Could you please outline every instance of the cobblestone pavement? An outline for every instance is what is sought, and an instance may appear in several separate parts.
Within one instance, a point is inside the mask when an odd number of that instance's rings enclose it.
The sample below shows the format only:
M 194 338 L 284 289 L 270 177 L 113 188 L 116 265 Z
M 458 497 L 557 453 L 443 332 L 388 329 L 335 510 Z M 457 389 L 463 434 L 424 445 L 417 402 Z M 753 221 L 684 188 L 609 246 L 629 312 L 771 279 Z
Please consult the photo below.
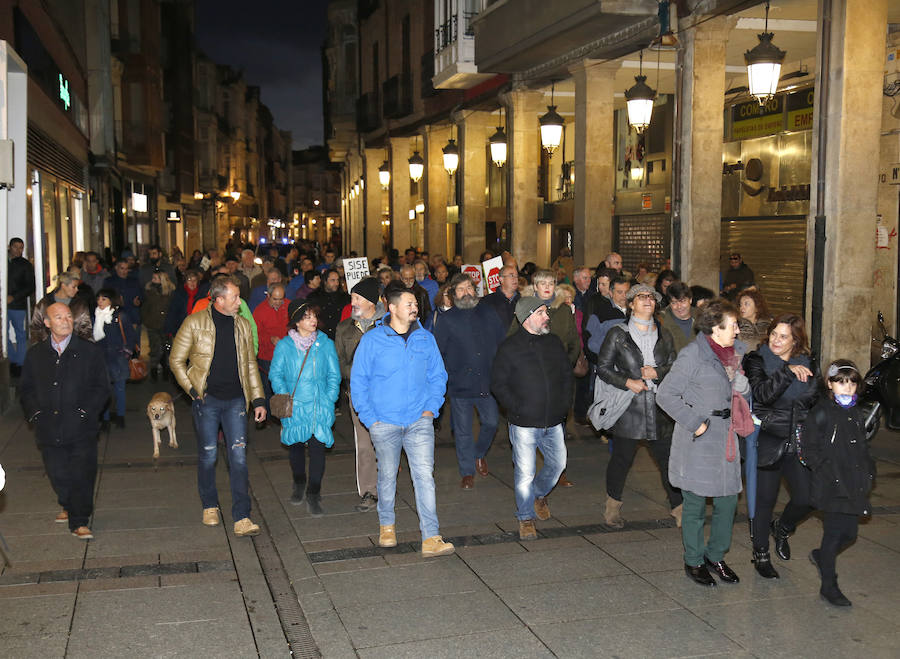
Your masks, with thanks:
M 628 523 L 624 531 L 609 531 L 601 523 L 608 446 L 586 429 L 570 424 L 568 477 L 576 486 L 550 494 L 551 519 L 537 523 L 539 540 L 519 543 L 513 501 L 511 451 L 502 428 L 488 456 L 490 476 L 476 478 L 474 490 L 461 490 L 447 418 L 437 436 L 435 477 L 441 532 L 458 546 L 454 556 L 422 560 L 413 492 L 405 462 L 398 482 L 397 511 L 398 548 L 377 548 L 377 513 L 357 513 L 352 432 L 345 405 L 336 425 L 336 444 L 327 457 L 322 517 L 310 517 L 304 505 L 290 505 L 290 469 L 275 426 L 251 433 L 249 461 L 254 507 L 252 517 L 264 527 L 256 539 L 234 537 L 229 514 L 218 528 L 202 526 L 196 486 L 196 443 L 186 400 L 176 401 L 179 449 L 162 446 L 160 459 L 153 461 L 150 430 L 143 410 L 152 393 L 172 386 L 149 382 L 128 386 L 127 427 L 102 435 L 92 542 L 79 541 L 53 520 L 58 509 L 29 430 L 16 406 L 0 419 L 0 460 L 7 472 L 7 488 L 0 496 L 0 526 L 11 562 L 0 575 L 0 648 L 6 657 L 218 656 L 222 657 L 345 657 L 468 656 L 491 657 L 696 657 L 900 657 L 900 434 L 882 431 L 872 447 L 879 460 L 873 517 L 860 526 L 860 539 L 839 558 L 840 584 L 854 606 L 840 611 L 819 600 L 816 570 L 805 558 L 821 537 L 821 522 L 813 515 L 792 538 L 793 561 L 775 561 L 781 580 L 761 580 L 751 566 L 745 509 L 740 505 L 729 560 L 742 582 L 705 590 L 683 575 L 680 533 L 669 516 L 656 467 L 646 449 L 641 449 L 627 483 L 623 511 Z M 230 511 L 226 466 L 220 457 L 218 479 L 222 510 Z

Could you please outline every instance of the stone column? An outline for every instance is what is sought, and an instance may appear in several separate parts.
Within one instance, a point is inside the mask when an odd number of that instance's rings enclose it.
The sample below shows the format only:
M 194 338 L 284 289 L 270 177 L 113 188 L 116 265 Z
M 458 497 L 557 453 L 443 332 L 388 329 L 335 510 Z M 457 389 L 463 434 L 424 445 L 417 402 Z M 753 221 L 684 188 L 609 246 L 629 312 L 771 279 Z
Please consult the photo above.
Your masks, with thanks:
M 437 253 L 446 254 L 447 206 L 450 199 L 450 178 L 443 166 L 443 148 L 447 143 L 450 136 L 450 128 L 446 126 L 427 126 L 425 133 L 425 172 L 423 180 L 425 185 L 425 248 L 431 254 Z
M 382 256 L 384 252 L 383 225 L 386 193 L 382 189 L 378 179 L 378 171 L 383 161 L 384 155 L 383 149 L 379 148 L 372 149 L 366 148 L 365 153 L 365 189 L 361 190 L 366 206 L 365 255 L 371 260 Z
M 495 166 L 487 163 L 487 142 L 489 137 L 496 129 L 490 113 L 475 112 L 460 117 L 459 123 L 460 169 L 457 175 L 461 181 L 461 191 L 459 201 L 462 245 L 456 245 L 456 252 L 462 255 L 465 263 L 476 263 L 485 246 L 485 187 L 487 183 L 487 166 Z M 454 254 L 446 254 L 447 261 L 453 258 Z
M 612 222 L 615 174 L 614 95 L 615 76 L 618 66 L 587 59 L 570 68 L 575 81 L 575 200 L 573 238 L 575 265 L 596 265 L 613 249 L 613 226 Z
M 881 100 L 886 46 L 887 0 L 822 0 L 819 10 L 819 46 L 823 45 L 823 5 L 831 5 L 831 36 L 825 44 L 831 62 L 823 72 L 821 57 L 817 63 L 817 80 L 827 83 L 827 93 L 820 81 L 816 88 L 810 212 L 808 299 L 811 303 L 814 286 L 814 263 L 824 259 L 823 299 L 820 360 L 823 365 L 838 357 L 853 359 L 864 372 L 870 361 L 870 328 L 874 321 L 873 296 L 873 274 L 876 269 L 876 249 L 875 244 L 878 189 L 878 158 L 882 111 Z M 822 253 L 816 253 L 813 230 L 818 200 L 816 183 L 824 175 L 824 199 L 825 245 Z M 818 155 L 824 149 L 824 173 L 818 171 Z M 824 116 L 818 111 L 825 95 Z
M 410 223 L 408 214 L 411 207 L 409 167 L 408 160 L 411 155 L 409 138 L 405 137 L 390 138 L 391 158 L 390 156 L 391 176 L 390 192 L 391 196 L 391 217 L 393 237 L 393 246 L 402 254 L 411 245 L 410 230 Z
M 508 194 L 507 215 L 511 228 L 511 251 L 520 266 L 529 261 L 537 262 L 537 224 L 539 200 L 537 194 L 538 170 L 540 163 L 540 135 L 538 117 L 543 108 L 543 92 L 518 89 L 504 94 L 502 99 L 507 106 L 508 126 L 507 134 L 509 142 L 507 167 Z
M 676 164 L 680 172 L 681 226 L 680 273 L 682 280 L 719 291 L 721 223 L 721 178 L 724 122 L 725 58 L 728 26 L 726 17 L 693 16 L 682 21 L 679 37 L 683 36 L 683 72 L 681 88 L 678 92 L 682 151 L 682 161 Z

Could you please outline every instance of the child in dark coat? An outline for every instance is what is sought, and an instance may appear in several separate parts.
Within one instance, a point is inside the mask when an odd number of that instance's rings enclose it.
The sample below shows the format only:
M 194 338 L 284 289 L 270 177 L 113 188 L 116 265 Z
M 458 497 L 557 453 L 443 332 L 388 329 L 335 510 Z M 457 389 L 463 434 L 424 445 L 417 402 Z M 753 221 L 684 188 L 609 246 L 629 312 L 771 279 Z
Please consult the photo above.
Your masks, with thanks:
M 839 359 L 833 362 L 824 373 L 829 395 L 822 397 L 809 413 L 802 432 L 802 461 L 812 470 L 811 485 L 811 503 L 824 513 L 823 520 L 824 531 L 820 547 L 810 552 L 810 560 L 819 569 L 821 580 L 820 596 L 836 607 L 852 605 L 838 587 L 836 569 L 836 555 L 857 538 L 859 516 L 870 514 L 869 498 L 875 475 L 875 465 L 869 454 L 863 416 L 856 404 L 858 388 L 863 378 L 853 361 Z

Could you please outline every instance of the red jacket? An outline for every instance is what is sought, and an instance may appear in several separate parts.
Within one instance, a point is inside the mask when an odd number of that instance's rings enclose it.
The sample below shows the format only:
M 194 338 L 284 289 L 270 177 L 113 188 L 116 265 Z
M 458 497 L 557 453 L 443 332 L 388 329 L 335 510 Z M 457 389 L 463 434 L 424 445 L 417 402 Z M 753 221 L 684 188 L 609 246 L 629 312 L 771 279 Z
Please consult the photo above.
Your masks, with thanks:
M 267 301 L 263 301 L 256 308 L 252 314 L 257 326 L 259 341 L 258 358 L 270 362 L 273 358 L 275 343 L 287 335 L 288 311 L 288 305 L 284 302 L 277 311 Z M 273 344 L 272 338 L 276 339 Z

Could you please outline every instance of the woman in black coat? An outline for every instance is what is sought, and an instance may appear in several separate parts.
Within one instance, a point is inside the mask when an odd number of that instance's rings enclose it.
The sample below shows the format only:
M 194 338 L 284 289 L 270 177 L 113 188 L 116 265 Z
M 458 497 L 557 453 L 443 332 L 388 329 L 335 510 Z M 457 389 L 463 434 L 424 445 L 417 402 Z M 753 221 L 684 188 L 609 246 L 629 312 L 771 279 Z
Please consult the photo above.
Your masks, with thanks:
M 810 412 L 802 430 L 801 449 L 803 463 L 811 469 L 811 492 L 812 504 L 823 513 L 823 536 L 820 547 L 811 552 L 810 559 L 819 569 L 821 580 L 820 595 L 834 606 L 850 606 L 851 602 L 843 595 L 837 584 L 836 563 L 837 554 L 857 538 L 859 516 L 870 514 L 869 496 L 875 478 L 875 465 L 869 453 L 863 417 L 856 405 L 856 392 L 863 378 L 853 362 L 841 359 L 833 362 L 826 371 L 827 396 L 823 396 Z
M 761 422 L 758 438 L 757 495 L 755 514 L 752 525 L 753 561 L 757 572 L 765 578 L 780 578 L 770 559 L 768 534 L 774 535 L 776 552 L 782 560 L 789 560 L 791 555 L 788 537 L 812 509 L 809 500 L 809 472 L 800 464 L 794 440 L 796 431 L 817 398 L 816 366 L 811 358 L 803 319 L 793 314 L 784 314 L 773 320 L 769 327 L 766 342 L 744 357 L 743 368 L 751 386 L 753 413 Z M 779 519 L 772 518 L 782 475 L 790 486 L 791 498 Z
M 612 451 L 606 474 L 607 498 L 605 512 L 605 523 L 614 528 L 624 528 L 624 521 L 621 516 L 622 495 L 626 478 L 634 459 L 639 441 L 647 440 L 661 473 L 663 485 L 672 510 L 672 515 L 680 527 L 682 504 L 681 492 L 673 489 L 668 480 L 668 463 L 674 422 L 656 405 L 655 393 L 659 383 L 669 371 L 676 358 L 673 340 L 670 333 L 655 320 L 654 313 L 662 296 L 651 287 L 641 284 L 631 288 L 627 295 L 629 314 L 622 324 L 612 327 L 607 334 L 598 354 L 597 372 L 599 377 L 609 384 L 623 390 L 631 390 L 634 395 L 628 407 L 610 430 Z

